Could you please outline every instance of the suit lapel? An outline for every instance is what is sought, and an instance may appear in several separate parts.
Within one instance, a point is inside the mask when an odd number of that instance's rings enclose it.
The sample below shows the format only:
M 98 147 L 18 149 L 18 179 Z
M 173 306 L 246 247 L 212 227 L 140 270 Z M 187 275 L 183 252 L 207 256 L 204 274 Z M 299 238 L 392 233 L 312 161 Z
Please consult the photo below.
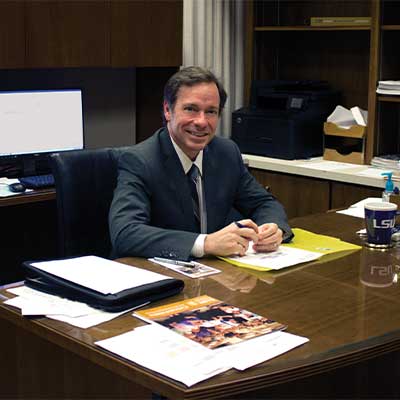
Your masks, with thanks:
M 183 216 L 184 222 L 191 231 L 196 224 L 192 204 L 191 196 L 186 176 L 178 156 L 173 146 L 167 129 L 164 129 L 160 134 L 160 143 L 163 156 L 163 166 L 167 182 L 166 183 L 169 189 L 172 192 L 175 199 L 175 204 L 177 204 L 181 213 Z
M 215 232 L 215 223 L 218 219 L 216 213 L 217 211 L 215 206 L 213 206 L 214 200 L 214 194 L 216 190 L 218 190 L 217 166 L 217 162 L 215 158 L 212 153 L 212 149 L 208 146 L 204 149 L 203 156 L 203 177 L 205 196 L 207 215 L 207 222 L 208 232 Z

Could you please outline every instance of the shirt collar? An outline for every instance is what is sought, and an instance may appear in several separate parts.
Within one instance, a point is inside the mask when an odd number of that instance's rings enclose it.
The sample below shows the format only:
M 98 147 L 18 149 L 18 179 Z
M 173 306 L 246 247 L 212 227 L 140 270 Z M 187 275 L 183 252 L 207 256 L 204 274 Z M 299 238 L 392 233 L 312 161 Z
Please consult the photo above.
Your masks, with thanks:
M 174 141 L 171 135 L 170 136 L 171 140 L 177 154 L 179 158 L 185 173 L 186 175 L 194 163 L 198 168 L 202 177 L 203 151 L 204 150 L 201 150 L 194 161 L 191 160 Z

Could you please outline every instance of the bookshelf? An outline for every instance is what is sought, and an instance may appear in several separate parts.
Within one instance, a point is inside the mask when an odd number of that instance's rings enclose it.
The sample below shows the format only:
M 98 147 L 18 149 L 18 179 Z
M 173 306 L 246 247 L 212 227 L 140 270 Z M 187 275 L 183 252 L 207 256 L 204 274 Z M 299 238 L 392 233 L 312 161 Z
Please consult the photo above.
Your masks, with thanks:
M 400 79 L 400 55 L 397 49 L 400 38 L 400 2 L 383 0 L 255 0 L 247 2 L 246 85 L 246 96 L 249 100 L 251 80 L 255 79 L 312 80 L 325 80 L 342 93 L 342 105 L 347 108 L 358 106 L 369 111 L 369 120 L 366 140 L 365 163 L 369 163 L 373 156 L 392 152 L 400 152 L 400 97 L 376 95 L 377 80 Z M 367 17 L 371 19 L 370 26 L 310 26 L 310 17 Z

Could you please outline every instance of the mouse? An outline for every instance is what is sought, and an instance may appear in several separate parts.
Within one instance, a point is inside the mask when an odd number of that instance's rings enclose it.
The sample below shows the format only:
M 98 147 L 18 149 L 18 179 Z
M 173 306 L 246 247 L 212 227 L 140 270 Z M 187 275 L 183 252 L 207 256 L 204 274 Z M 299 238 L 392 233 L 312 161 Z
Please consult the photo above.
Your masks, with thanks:
M 27 187 L 23 184 L 19 182 L 14 182 L 16 183 L 13 183 L 8 186 L 10 191 L 16 193 L 20 193 L 25 192 L 26 188 Z

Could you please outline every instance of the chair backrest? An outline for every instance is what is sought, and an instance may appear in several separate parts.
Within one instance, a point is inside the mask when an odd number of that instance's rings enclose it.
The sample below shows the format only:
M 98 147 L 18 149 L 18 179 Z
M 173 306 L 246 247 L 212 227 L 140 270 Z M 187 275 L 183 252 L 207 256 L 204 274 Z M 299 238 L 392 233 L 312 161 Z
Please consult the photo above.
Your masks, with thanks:
M 59 242 L 59 256 L 63 258 L 85 255 L 96 255 L 109 258 L 111 250 L 111 245 L 108 226 L 108 214 L 117 180 L 117 158 L 123 148 L 106 148 L 91 150 L 79 150 L 62 153 L 51 154 L 51 165 L 55 180 L 57 203 Z

